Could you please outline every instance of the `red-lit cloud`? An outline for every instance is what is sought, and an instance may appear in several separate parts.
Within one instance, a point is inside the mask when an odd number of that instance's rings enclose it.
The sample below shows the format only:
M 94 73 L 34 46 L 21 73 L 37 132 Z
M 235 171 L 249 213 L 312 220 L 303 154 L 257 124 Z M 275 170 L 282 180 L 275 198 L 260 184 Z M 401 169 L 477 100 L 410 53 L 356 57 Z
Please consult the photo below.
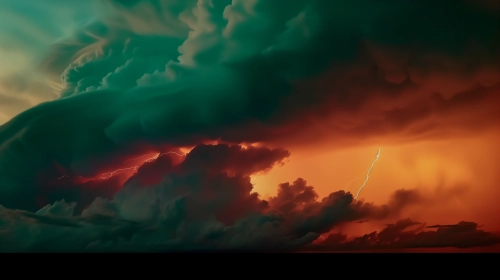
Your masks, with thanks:
M 403 218 L 415 207 L 437 207 L 467 192 L 475 194 L 468 201 L 481 201 L 477 189 L 486 189 L 500 178 L 491 171 L 498 149 L 488 137 L 498 134 L 500 94 L 499 14 L 489 1 L 434 1 L 373 3 L 367 0 L 339 1 L 224 1 L 173 1 L 161 6 L 156 0 L 131 1 L 108 0 L 109 15 L 98 17 L 55 46 L 43 65 L 43 70 L 61 77 L 60 98 L 28 109 L 0 127 L 0 191 L 2 225 L 0 238 L 11 239 L 7 251 L 51 250 L 99 250 L 258 249 L 303 249 L 320 235 L 358 221 L 385 221 Z M 464 148 L 454 140 L 473 136 L 481 140 L 471 146 L 466 168 L 452 167 L 454 160 L 445 160 L 444 148 L 434 150 L 442 159 L 426 160 L 421 173 L 430 176 L 444 168 L 455 178 L 426 184 L 446 188 L 426 193 L 419 175 L 397 182 L 388 176 L 378 180 L 376 204 L 355 199 L 335 181 L 339 173 L 354 170 L 354 161 L 338 159 L 336 168 L 331 167 L 333 160 L 307 163 L 307 150 L 326 155 L 328 149 L 355 148 L 382 143 L 390 148 L 446 140 L 461 153 Z M 397 229 L 413 223 L 408 219 L 380 232 L 346 242 L 341 235 L 330 235 L 327 248 L 347 249 L 392 247 L 454 246 L 494 244 L 495 237 L 463 223 L 456 227 L 468 232 L 459 234 L 449 229 L 408 233 Z M 251 180 L 282 164 L 297 151 L 300 155 L 291 180 L 279 180 L 277 193 L 266 199 L 256 194 Z M 379 177 L 406 164 L 410 167 L 427 148 L 423 146 L 410 152 L 401 151 L 401 161 L 394 151 L 380 161 Z M 317 169 L 327 170 L 320 191 L 301 178 Z M 12 236 L 21 229 L 39 233 L 24 243 Z M 487 146 L 481 160 L 468 160 L 481 150 L 477 143 Z M 193 148 L 184 156 L 168 154 L 185 148 Z M 479 161 L 488 172 L 476 171 Z M 482 209 L 494 208 L 493 203 L 484 203 Z M 44 240 L 62 240 L 57 246 Z M 448 244 L 435 241 L 441 238 L 449 239 Z M 467 243 L 470 237 L 476 238 L 478 243 Z
M 339 190 L 320 200 L 313 188 L 302 179 L 296 180 L 293 184 L 285 183 L 280 185 L 278 194 L 267 201 L 262 199 L 255 193 L 249 176 L 269 169 L 289 155 L 286 150 L 220 145 L 199 145 L 187 154 L 185 160 L 178 164 L 174 164 L 168 153 L 141 166 L 137 171 L 120 189 L 116 189 L 119 176 L 106 180 L 93 180 L 80 184 L 73 180 L 72 189 L 57 188 L 43 190 L 46 197 L 58 192 L 65 193 L 66 197 L 77 199 L 79 204 L 86 207 L 80 215 L 76 203 L 68 204 L 63 201 L 47 206 L 35 213 L 2 209 L 2 216 L 9 221 L 4 227 L 3 237 L 7 237 L 19 227 L 40 228 L 39 235 L 32 235 L 29 242 L 23 244 L 14 242 L 6 250 L 62 250 L 108 250 L 125 250 L 129 248 L 149 247 L 152 241 L 166 244 L 157 250 L 169 250 L 182 246 L 211 249 L 251 249 L 254 245 L 259 249 L 298 249 L 316 239 L 319 233 L 325 233 L 341 223 L 369 218 L 377 220 L 399 215 L 403 208 L 424 201 L 416 191 L 398 191 L 386 205 L 378 206 L 354 200 L 352 194 Z M 59 233 L 59 229 L 66 233 L 59 247 L 40 242 Z M 115 232 L 113 239 L 126 238 L 120 244 L 110 245 L 102 235 L 106 232 Z M 109 194 L 115 191 L 110 201 L 100 198 L 87 205 L 90 196 Z M 71 197 L 71 190 L 78 190 L 78 195 Z M 241 165 L 240 158 L 245 160 L 245 165 Z M 120 225 L 126 228 L 119 231 Z
M 329 234 L 325 239 L 320 241 L 317 245 L 312 246 L 311 249 L 332 251 L 333 250 L 373 250 L 390 249 L 413 248 L 441 248 L 456 247 L 460 248 L 483 247 L 500 244 L 500 235 L 484 231 L 479 229 L 476 223 L 462 221 L 456 224 L 448 225 L 439 225 L 427 226 L 423 223 L 415 222 L 409 219 L 405 219 L 389 225 L 379 232 L 374 232 L 346 241 L 347 236 L 340 233 Z

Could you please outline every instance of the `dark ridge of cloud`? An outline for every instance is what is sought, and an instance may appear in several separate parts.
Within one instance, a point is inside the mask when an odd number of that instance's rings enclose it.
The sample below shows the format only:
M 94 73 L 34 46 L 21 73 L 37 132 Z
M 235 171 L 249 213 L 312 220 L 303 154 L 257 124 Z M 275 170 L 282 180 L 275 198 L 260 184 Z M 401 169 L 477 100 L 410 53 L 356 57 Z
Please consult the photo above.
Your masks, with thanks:
M 251 147 L 245 148 L 235 145 L 220 144 L 216 145 L 199 145 L 186 154 L 182 162 L 178 162 L 178 155 L 164 154 L 153 160 L 143 162 L 149 158 L 144 157 L 137 162 L 130 162 L 124 166 L 125 158 L 115 159 L 111 165 L 96 165 L 97 173 L 91 176 L 83 176 L 70 173 L 56 165 L 53 169 L 47 170 L 33 179 L 35 189 L 28 194 L 24 193 L 22 198 L 16 200 L 1 202 L 4 206 L 29 210 L 36 209 L 45 205 L 62 199 L 77 202 L 75 208 L 78 213 L 87 206 L 97 197 L 109 199 L 124 186 L 137 186 L 143 188 L 161 183 L 164 178 L 165 174 L 176 174 L 182 176 L 188 176 L 197 172 L 215 175 L 221 172 L 226 172 L 231 176 L 236 175 L 247 177 L 251 175 L 266 172 L 277 164 L 282 164 L 284 159 L 291 155 L 288 151 L 281 149 L 271 149 L 263 147 Z M 120 173 L 112 175 L 110 172 L 123 169 L 135 172 L 131 177 Z
M 427 226 L 427 228 L 431 228 L 444 229 L 448 228 L 449 229 L 453 228 L 458 229 L 458 230 L 463 229 L 467 231 L 469 229 L 474 229 L 479 226 L 476 223 L 472 222 L 471 222 L 462 221 L 457 224 L 445 225 L 437 225 Z
M 314 140 L 335 134 L 337 141 L 348 141 L 383 135 L 395 135 L 408 138 L 427 137 L 443 137 L 495 126 L 500 119 L 497 106 L 500 76 L 499 37 L 500 16 L 497 12 L 488 11 L 467 1 L 434 1 L 376 2 L 365 0 L 347 1 L 235 1 L 213 6 L 209 1 L 178 1 L 113 2 L 129 5 L 114 6 L 109 16 L 90 23 L 65 42 L 59 43 L 44 65 L 47 72 L 62 74 L 63 87 L 61 99 L 39 105 L 20 114 L 0 128 L 0 204 L 33 210 L 40 188 L 39 176 L 58 166 L 71 174 L 94 177 L 130 155 L 144 153 L 167 145 L 172 147 L 195 146 L 207 140 L 219 140 L 232 143 L 251 142 L 292 141 L 296 138 Z M 344 216 L 356 215 L 346 208 L 349 198 L 339 192 L 309 210 L 330 222 L 340 222 Z M 239 180 L 212 174 L 195 178 L 227 185 L 245 182 L 246 175 L 240 174 Z M 322 230 L 323 219 L 305 216 L 295 230 L 304 232 L 311 228 Z M 373 208 L 379 216 L 401 206 L 395 202 L 385 208 Z M 193 197 L 188 195 L 176 203 L 192 203 Z M 170 180 L 188 180 L 174 172 Z M 363 204 L 358 210 L 372 213 L 370 207 Z M 329 216 L 322 211 L 341 211 Z M 243 167 L 225 172 L 242 172 Z M 162 13 L 175 6 L 173 13 Z
M 500 244 L 500 236 L 497 234 L 480 230 L 477 223 L 461 221 L 457 224 L 451 225 L 438 225 L 426 227 L 423 223 L 413 221 L 410 219 L 401 220 L 394 224 L 389 224 L 381 232 L 372 232 L 361 237 L 357 237 L 350 241 L 346 241 L 347 237 L 346 235 L 339 233 L 330 234 L 321 244 L 311 246 L 311 250 L 323 250 L 330 251 L 339 250 L 343 251 L 348 250 L 373 250 L 403 248 L 438 248 L 453 247 L 460 248 L 485 247 Z M 424 228 L 436 228 L 438 231 L 425 231 Z
M 212 170 L 224 170 L 232 174 L 241 174 L 247 176 L 260 172 L 267 171 L 276 163 L 282 163 L 282 160 L 290 156 L 288 151 L 281 149 L 271 149 L 264 147 L 255 147 L 251 146 L 247 148 L 243 148 L 238 145 L 231 145 L 220 144 L 215 146 L 207 145 L 199 145 L 189 152 L 181 165 L 190 170 L 199 169 L 205 172 Z
M 175 163 L 173 154 L 166 154 L 144 163 L 120 188 L 111 187 L 121 181 L 116 177 L 106 180 L 92 180 L 79 183 L 77 178 L 72 178 L 73 185 L 67 185 L 63 188 L 41 189 L 39 195 L 71 197 L 77 202 L 67 203 L 65 199 L 49 204 L 35 212 L 0 207 L 0 241 L 7 245 L 0 249 L 6 252 L 20 252 L 143 251 L 236 250 L 275 250 L 282 251 L 307 249 L 309 245 L 321 235 L 346 222 L 381 220 L 400 216 L 405 207 L 428 203 L 428 199 L 416 190 L 398 190 L 391 197 L 387 204 L 379 205 L 354 200 L 352 193 L 337 191 L 321 199 L 313 188 L 302 177 L 291 183 L 280 184 L 276 196 L 264 201 L 255 193 L 249 176 L 264 171 L 281 162 L 290 154 L 285 150 L 260 147 L 243 148 L 236 145 L 198 145 L 179 163 Z M 406 224 L 399 223 L 384 231 L 379 236 L 394 236 L 388 233 L 404 229 Z M 95 190 L 94 195 L 111 194 L 109 198 L 98 197 L 89 205 L 84 205 L 89 201 L 92 185 Z M 461 223 L 457 226 L 466 230 L 475 224 Z M 75 188 L 82 193 L 72 196 L 67 192 Z M 452 229 L 456 226 L 437 225 L 433 227 Z
M 378 206 L 354 200 L 352 194 L 342 191 L 334 192 L 320 200 L 313 188 L 300 178 L 294 182 L 281 184 L 277 196 L 267 201 L 262 199 L 255 193 L 249 175 L 266 170 L 288 156 L 288 152 L 278 149 L 257 148 L 253 147 L 245 149 L 239 146 L 217 145 L 203 145 L 195 148 L 182 163 L 174 164 L 165 155 L 145 164 L 109 199 L 99 197 L 81 211 L 77 210 L 77 202 L 67 203 L 64 199 L 48 205 L 34 213 L 24 210 L 12 210 L 1 206 L 0 211 L 0 240 L 4 245 L 0 250 L 9 252 L 60 251 L 160 251 L 199 250 L 296 250 L 318 238 L 319 234 L 327 232 L 338 224 L 365 218 L 382 219 L 399 214 L 403 207 L 418 202 L 408 200 L 405 196 L 397 195 L 386 205 Z M 147 177 L 162 178 L 158 182 L 142 184 Z M 239 158 L 248 165 L 242 166 L 237 163 Z M 207 162 L 213 162 L 212 168 L 206 168 Z

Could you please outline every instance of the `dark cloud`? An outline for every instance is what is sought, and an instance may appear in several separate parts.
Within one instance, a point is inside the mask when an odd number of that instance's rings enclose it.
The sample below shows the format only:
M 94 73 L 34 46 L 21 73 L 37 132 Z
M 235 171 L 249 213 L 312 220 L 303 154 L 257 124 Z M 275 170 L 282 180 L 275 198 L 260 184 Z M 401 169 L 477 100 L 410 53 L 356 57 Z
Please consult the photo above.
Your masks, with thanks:
M 301 231 L 309 231 L 313 228 L 315 232 L 324 232 L 334 224 L 339 224 L 344 222 L 357 220 L 365 218 L 383 219 L 399 215 L 404 208 L 412 205 L 424 203 L 425 199 L 417 190 L 399 190 L 394 193 L 387 204 L 382 206 L 378 206 L 360 201 L 353 201 L 352 195 L 343 191 L 335 192 L 318 201 L 318 195 L 312 186 L 307 186 L 305 179 L 299 178 L 291 184 L 290 183 L 279 184 L 277 196 L 269 198 L 269 205 L 274 209 L 286 214 L 301 222 L 296 224 L 296 230 Z
M 34 213 L 23 210 L 0 209 L 0 240 L 9 240 L 8 246 L 2 247 L 2 251 L 144 251 L 192 250 L 211 249 L 296 250 L 316 239 L 319 235 L 342 223 L 364 218 L 383 219 L 399 213 L 405 201 L 397 202 L 392 201 L 406 198 L 397 194 L 387 205 L 377 206 L 354 200 L 352 194 L 342 191 L 334 192 L 320 200 L 313 188 L 302 179 L 297 179 L 293 184 L 285 183 L 280 185 L 278 195 L 267 201 L 262 199 L 255 193 L 249 175 L 265 171 L 288 156 L 288 152 L 283 150 L 251 147 L 246 149 L 239 146 L 219 145 L 201 145 L 192 150 L 181 163 L 174 164 L 169 153 L 142 165 L 132 177 L 108 199 L 99 197 L 89 205 L 84 205 L 89 200 L 81 193 L 92 194 L 91 186 L 99 187 L 94 195 L 111 191 L 105 188 L 113 185 L 112 180 L 94 181 L 78 185 L 81 195 L 72 197 L 78 199 L 78 203 L 67 203 L 64 199 L 48 205 Z M 63 194 L 63 198 L 72 196 L 60 188 L 52 190 L 44 190 L 46 195 Z M 82 204 L 84 209 L 79 211 L 77 204 Z
M 318 245 L 312 246 L 317 250 L 368 250 L 385 249 L 408 248 L 443 248 L 448 247 L 465 248 L 487 246 L 495 245 L 500 243 L 500 235 L 478 229 L 478 223 L 461 221 L 457 224 L 451 225 L 443 225 L 425 226 L 425 224 L 413 221 L 409 219 L 401 220 L 394 224 L 389 224 L 381 232 L 373 232 L 346 242 L 347 236 L 340 233 L 331 234 Z M 424 230 L 426 228 L 438 229 L 434 231 L 428 230 Z
M 285 151 L 223 146 L 197 146 L 180 165 L 166 155 L 142 166 L 127 183 L 118 178 L 96 182 L 100 174 L 124 167 L 124 161 L 136 155 L 195 146 L 210 140 L 234 144 L 256 142 L 285 144 L 295 141 L 317 141 L 335 135 L 335 141 L 352 143 L 374 136 L 388 135 L 414 139 L 465 134 L 496 125 L 500 119 L 497 106 L 500 75 L 498 26 L 500 19 L 498 12 L 471 1 L 380 1 L 375 4 L 368 0 L 342 1 L 175 1 L 171 0 L 127 1 L 103 1 L 109 10 L 105 17 L 98 17 L 65 41 L 58 43 L 42 66 L 43 71 L 62 77 L 61 99 L 38 105 L 20 114 L 0 127 L 0 203 L 7 207 L 34 210 L 38 201 L 50 203 L 68 197 L 79 206 L 58 202 L 59 207 L 76 210 L 99 196 L 113 200 L 94 205 L 82 212 L 97 211 L 100 218 L 102 208 L 122 219 L 115 227 L 89 231 L 83 242 L 79 235 L 77 250 L 91 246 L 116 248 L 120 235 L 139 240 L 159 240 L 172 250 L 187 243 L 220 246 L 278 245 L 302 244 L 335 224 L 362 218 L 383 218 L 422 198 L 412 191 L 399 191 L 385 207 L 354 201 L 349 193 L 336 192 L 318 202 L 316 193 L 302 180 L 279 186 L 280 193 L 269 201 L 265 212 L 265 203 L 251 192 L 250 175 L 264 171 L 289 154 Z M 88 178 L 85 182 L 73 179 L 54 185 L 55 175 Z M 44 243 L 31 244 L 25 248 L 41 250 Z M 64 217 L 88 224 L 90 218 Z M 126 243 L 122 248 L 133 249 L 135 243 Z M 135 218 L 144 208 L 140 223 Z M 25 218 L 11 220 L 16 224 Z
M 217 174 L 223 171 L 231 175 L 248 176 L 268 171 L 276 164 L 282 164 L 283 159 L 289 156 L 289 152 L 282 149 L 273 149 L 252 147 L 244 148 L 240 146 L 231 146 L 220 144 L 215 146 L 207 145 L 198 145 L 182 158 L 180 152 L 173 154 L 169 151 L 161 155 L 154 160 L 147 160 L 153 156 L 141 157 L 134 161 L 126 160 L 115 161 L 110 165 L 97 165 L 97 173 L 93 176 L 83 176 L 69 173 L 58 165 L 46 170 L 34 178 L 38 188 L 33 190 L 30 196 L 24 193 L 24 200 L 32 204 L 27 206 L 18 201 L 4 203 L 10 207 L 26 209 L 36 209 L 52 202 L 64 199 L 78 203 L 75 209 L 80 210 L 89 204 L 97 197 L 109 199 L 125 185 L 133 185 L 141 188 L 159 184 L 164 178 L 165 174 L 189 174 L 197 172 L 202 172 L 208 174 Z M 183 160 L 180 164 L 179 157 Z M 134 173 L 130 178 L 130 172 Z M 125 173 L 119 171 L 130 171 Z
M 194 250 L 303 250 L 321 235 L 344 223 L 357 221 L 376 220 L 398 217 L 407 206 L 429 203 L 427 199 L 416 190 L 398 190 L 392 195 L 387 204 L 377 205 L 354 200 L 352 193 L 336 191 L 321 199 L 312 187 L 301 177 L 292 183 L 279 184 L 277 195 L 265 201 L 253 190 L 250 175 L 265 172 L 289 156 L 286 150 L 261 147 L 243 147 L 236 145 L 219 144 L 215 145 L 199 145 L 179 160 L 179 155 L 167 153 L 147 161 L 138 167 L 130 178 L 120 176 L 89 178 L 67 175 L 61 180 L 53 176 L 52 185 L 37 190 L 39 202 L 55 201 L 34 212 L 0 207 L 0 240 L 9 242 L 1 249 L 6 252 L 89 251 L 165 251 Z M 379 236 L 388 236 L 389 229 L 382 232 Z M 399 222 L 395 228 L 405 228 Z

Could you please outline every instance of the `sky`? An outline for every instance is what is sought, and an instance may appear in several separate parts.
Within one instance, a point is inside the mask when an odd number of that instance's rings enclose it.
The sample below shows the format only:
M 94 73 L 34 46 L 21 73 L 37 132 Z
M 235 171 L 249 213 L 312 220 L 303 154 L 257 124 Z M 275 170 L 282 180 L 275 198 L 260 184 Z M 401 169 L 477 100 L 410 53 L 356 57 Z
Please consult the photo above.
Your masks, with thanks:
M 500 4 L 494 0 L 390 1 L 344 0 L 156 0 L 48 1 L 8 0 L 0 2 L 0 209 L 0 252 L 122 252 L 244 250 L 303 252 L 388 251 L 409 252 L 500 252 L 499 183 L 500 146 Z

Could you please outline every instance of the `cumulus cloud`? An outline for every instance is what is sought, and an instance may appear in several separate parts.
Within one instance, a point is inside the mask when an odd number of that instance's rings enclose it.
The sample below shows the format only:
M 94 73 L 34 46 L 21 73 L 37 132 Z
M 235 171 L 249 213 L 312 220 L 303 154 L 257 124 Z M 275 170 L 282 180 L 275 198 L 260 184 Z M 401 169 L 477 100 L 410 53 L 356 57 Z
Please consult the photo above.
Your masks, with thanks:
M 416 190 L 398 190 L 384 206 L 354 200 L 352 193 L 336 191 L 321 199 L 312 187 L 301 177 L 291 183 L 279 184 L 277 195 L 265 201 L 254 191 L 250 176 L 268 170 L 289 156 L 287 150 L 250 147 L 246 148 L 236 145 L 198 145 L 180 161 L 176 162 L 175 154 L 165 154 L 142 164 L 126 182 L 121 184 L 118 177 L 86 179 L 81 177 L 75 178 L 57 186 L 39 190 L 39 196 L 46 200 L 57 200 L 34 212 L 0 207 L 0 240 L 7 241 L 1 250 L 7 252 L 13 252 L 150 251 L 209 250 L 302 250 L 321 235 L 344 223 L 353 221 L 382 220 L 399 216 L 405 207 L 425 203 L 426 199 Z
M 378 206 L 354 200 L 352 194 L 339 190 L 320 200 L 313 187 L 307 185 L 306 181 L 300 178 L 292 183 L 280 184 L 278 194 L 266 201 L 253 191 L 250 175 L 267 170 L 290 155 L 286 150 L 236 146 L 220 145 L 200 145 L 188 153 L 182 162 L 175 164 L 170 153 L 145 163 L 121 188 L 112 190 L 112 181 L 104 179 L 93 194 L 98 196 L 106 193 L 113 193 L 109 198 L 99 197 L 92 201 L 87 200 L 93 190 L 90 184 L 72 185 L 79 188 L 78 202 L 69 202 L 63 199 L 47 205 L 35 212 L 23 210 L 12 210 L 4 207 L 0 209 L 0 240 L 9 240 L 8 245 L 1 248 L 5 251 L 151 251 L 218 249 L 230 250 L 296 250 L 318 238 L 319 234 L 327 232 L 339 224 L 364 218 L 382 219 L 399 214 L 403 207 L 419 202 L 418 195 L 409 194 L 416 199 L 410 200 L 404 195 L 395 195 L 387 205 Z M 56 197 L 56 193 L 71 199 L 67 189 L 44 189 L 41 195 Z M 78 208 L 78 203 L 85 207 Z
M 500 74 L 498 29 L 500 18 L 498 12 L 469 1 L 370 2 L 366 0 L 346 1 L 321 0 L 315 1 L 206 1 L 154 0 L 136 1 L 108 0 L 103 13 L 57 44 L 41 66 L 46 73 L 61 77 L 62 88 L 59 99 L 36 106 L 16 116 L 0 128 L 0 203 L 7 207 L 32 211 L 46 203 L 68 212 L 87 206 L 96 196 L 111 200 L 97 200 L 79 216 L 50 216 L 50 221 L 62 220 L 76 226 L 90 229 L 87 234 L 67 233 L 76 251 L 94 246 L 131 249 L 156 235 L 165 248 L 175 249 L 184 244 L 243 247 L 256 242 L 264 247 L 304 243 L 337 223 L 374 216 L 380 218 L 399 211 L 406 203 L 398 202 L 413 196 L 397 197 L 384 207 L 353 201 L 350 194 L 338 191 L 320 201 L 303 179 L 279 186 L 279 195 L 266 202 L 251 193 L 250 175 L 264 171 L 288 155 L 285 150 L 246 149 L 236 146 L 202 146 L 209 140 L 232 144 L 259 142 L 284 145 L 296 141 L 316 141 L 333 136 L 339 142 L 353 142 L 377 136 L 390 136 L 396 139 L 434 138 L 469 133 L 497 125 L 500 117 L 497 109 Z M 133 177 L 98 180 L 99 174 L 123 167 L 126 159 L 149 152 L 197 146 L 180 164 L 164 156 L 139 168 Z M 41 223 L 50 232 L 45 213 L 29 214 L 20 210 L 3 209 L 9 225 L 27 228 Z M 42 250 L 46 243 L 34 241 L 23 249 Z M 73 178 L 62 184 L 53 181 L 62 174 Z M 60 202 L 62 198 L 77 201 L 77 205 Z M 90 211 L 98 213 L 98 218 L 83 215 Z M 122 235 L 139 241 L 123 241 Z M 113 213 L 111 218 L 100 212 Z M 46 238 L 59 238 L 49 234 Z

